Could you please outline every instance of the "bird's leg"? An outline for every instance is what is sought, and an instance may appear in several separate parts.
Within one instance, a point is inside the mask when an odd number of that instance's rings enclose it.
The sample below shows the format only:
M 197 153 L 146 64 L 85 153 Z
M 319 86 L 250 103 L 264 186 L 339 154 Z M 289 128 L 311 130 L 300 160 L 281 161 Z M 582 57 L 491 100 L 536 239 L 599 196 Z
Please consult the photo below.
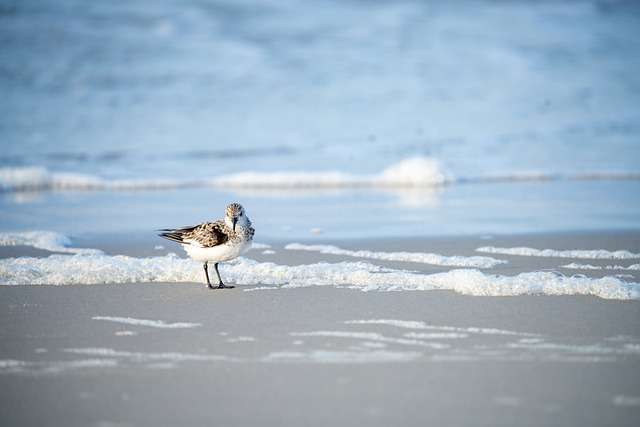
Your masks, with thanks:
M 213 289 L 214 288 L 210 282 L 210 281 L 208 273 L 208 263 L 205 261 L 203 265 L 204 270 L 207 284 L 209 288 Z
M 217 288 L 219 289 L 230 288 L 234 288 L 234 286 L 230 285 L 225 285 L 222 281 L 220 274 L 218 270 L 218 263 L 214 263 L 214 268 L 218 278 L 219 283 Z

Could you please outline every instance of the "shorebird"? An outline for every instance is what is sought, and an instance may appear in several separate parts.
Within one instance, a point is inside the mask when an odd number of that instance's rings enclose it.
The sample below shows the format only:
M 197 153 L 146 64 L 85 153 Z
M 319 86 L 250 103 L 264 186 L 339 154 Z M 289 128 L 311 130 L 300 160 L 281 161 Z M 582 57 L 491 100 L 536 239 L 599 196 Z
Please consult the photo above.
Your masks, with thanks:
M 191 259 L 202 261 L 207 284 L 210 289 L 235 288 L 222 282 L 218 268 L 218 263 L 235 259 L 250 248 L 255 231 L 242 206 L 238 203 L 231 203 L 226 208 L 226 214 L 224 219 L 211 222 L 206 222 L 195 226 L 172 229 L 161 229 L 159 236 L 181 244 Z M 209 262 L 213 263 L 218 280 L 218 286 L 212 285 L 209 278 L 208 267 Z

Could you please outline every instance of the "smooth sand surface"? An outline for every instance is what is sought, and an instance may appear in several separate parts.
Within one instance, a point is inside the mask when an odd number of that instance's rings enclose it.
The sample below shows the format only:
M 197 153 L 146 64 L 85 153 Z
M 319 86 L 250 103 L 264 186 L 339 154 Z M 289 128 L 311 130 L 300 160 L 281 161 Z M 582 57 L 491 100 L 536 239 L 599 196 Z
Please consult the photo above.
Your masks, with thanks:
M 212 292 L 199 285 L 184 284 L 0 287 L 2 332 L 1 425 L 363 425 L 637 425 L 640 415 L 640 302 L 607 301 L 591 297 L 469 297 L 447 292 L 363 292 L 345 289 L 321 288 L 244 292 L 240 289 Z M 425 321 L 429 325 L 502 329 L 536 335 L 510 335 L 458 331 L 455 339 L 450 331 L 405 329 L 386 324 L 345 324 L 348 320 L 393 319 Z M 194 328 L 166 329 L 91 319 L 96 316 L 126 317 L 202 324 Z M 380 334 L 347 336 L 308 336 L 304 333 L 331 332 Z M 430 338 L 398 343 L 410 333 L 437 334 Z M 450 347 L 433 348 L 417 343 L 444 344 Z M 12 369 L 7 360 L 27 362 Z M 87 360 L 107 361 L 93 364 Z
M 640 418 L 640 301 L 619 301 L 580 296 L 471 297 L 446 291 L 370 292 L 330 287 L 245 291 L 251 286 L 212 292 L 200 283 L 70 286 L 0 286 L 0 396 L 0 424 L 10 426 L 223 425 L 237 426 L 328 425 L 416 426 L 433 425 L 574 426 L 638 425 Z M 498 238 L 489 241 L 480 238 L 456 239 L 365 244 L 368 249 L 400 250 L 407 247 L 447 254 L 472 254 L 476 244 L 507 245 Z M 540 242 L 521 238 L 512 244 L 563 249 L 596 248 L 637 250 L 637 236 L 612 238 L 610 245 L 589 236 L 578 242 L 561 235 Z M 519 264 L 496 268 L 506 274 L 533 270 L 571 260 L 522 257 L 505 257 Z M 275 243 L 277 262 L 304 263 L 333 257 L 285 250 Z M 392 266 L 436 272 L 443 268 L 391 262 Z M 345 247 L 362 248 L 365 242 L 338 242 Z M 251 258 L 272 257 L 253 250 Z M 164 323 L 139 324 L 139 320 L 152 320 Z

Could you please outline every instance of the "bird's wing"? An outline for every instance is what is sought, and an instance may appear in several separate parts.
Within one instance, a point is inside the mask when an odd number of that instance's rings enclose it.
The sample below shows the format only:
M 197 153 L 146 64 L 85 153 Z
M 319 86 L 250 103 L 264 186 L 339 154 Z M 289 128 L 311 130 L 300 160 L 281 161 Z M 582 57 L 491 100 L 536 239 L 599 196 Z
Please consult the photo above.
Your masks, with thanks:
M 225 225 L 223 221 L 216 221 L 200 224 L 196 226 L 174 229 L 169 229 L 161 230 L 159 236 L 182 244 L 189 244 L 206 248 L 220 245 L 228 241 L 229 237 L 227 233 Z

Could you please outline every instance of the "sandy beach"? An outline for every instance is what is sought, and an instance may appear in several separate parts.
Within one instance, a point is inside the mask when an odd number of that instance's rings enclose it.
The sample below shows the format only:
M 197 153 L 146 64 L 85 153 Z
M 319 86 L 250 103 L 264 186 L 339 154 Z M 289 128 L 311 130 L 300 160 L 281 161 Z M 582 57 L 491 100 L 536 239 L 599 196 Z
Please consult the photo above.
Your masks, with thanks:
M 0 286 L 2 333 L 0 374 L 3 407 L 1 417 L 5 425 L 228 425 L 426 425 L 635 425 L 640 415 L 640 305 L 638 300 L 609 300 L 592 296 L 468 296 L 449 291 L 363 291 L 340 286 L 274 287 L 243 285 L 232 290 L 210 291 L 201 283 L 123 283 L 119 284 L 47 286 Z M 505 247 L 517 242 L 526 246 L 554 248 L 570 247 L 638 250 L 640 242 L 636 233 L 586 233 L 582 234 L 413 239 L 406 241 L 332 242 L 344 248 L 392 251 L 397 248 L 428 249 L 445 254 L 479 254 L 473 249 L 482 242 Z M 282 249 L 283 244 L 270 242 L 275 255 L 252 249 L 247 257 L 293 266 L 322 261 L 333 263 L 347 261 L 348 257 Z M 496 256 L 509 262 L 489 270 L 493 274 L 513 276 L 521 272 L 556 269 L 568 259 L 526 256 Z M 85 240 L 108 252 L 127 252 L 132 256 L 145 256 L 143 248 L 152 248 L 141 235 L 138 246 L 118 247 L 115 239 Z M 444 269 L 419 263 L 381 261 L 381 265 L 429 274 Z M 15 246 L 3 248 L 2 256 L 16 255 L 47 256 L 47 252 Z M 599 270 L 584 270 L 594 279 L 607 273 Z M 588 260 L 592 264 L 605 265 L 611 261 Z
M 211 0 L 96 2 L 72 0 L 2 1 L 0 8 L 0 427 L 341 426 L 640 426 L 640 29 L 640 2 L 608 0 L 518 1 L 365 1 L 316 2 Z M 219 274 L 234 289 L 210 290 L 205 284 L 203 260 L 215 286 Z

